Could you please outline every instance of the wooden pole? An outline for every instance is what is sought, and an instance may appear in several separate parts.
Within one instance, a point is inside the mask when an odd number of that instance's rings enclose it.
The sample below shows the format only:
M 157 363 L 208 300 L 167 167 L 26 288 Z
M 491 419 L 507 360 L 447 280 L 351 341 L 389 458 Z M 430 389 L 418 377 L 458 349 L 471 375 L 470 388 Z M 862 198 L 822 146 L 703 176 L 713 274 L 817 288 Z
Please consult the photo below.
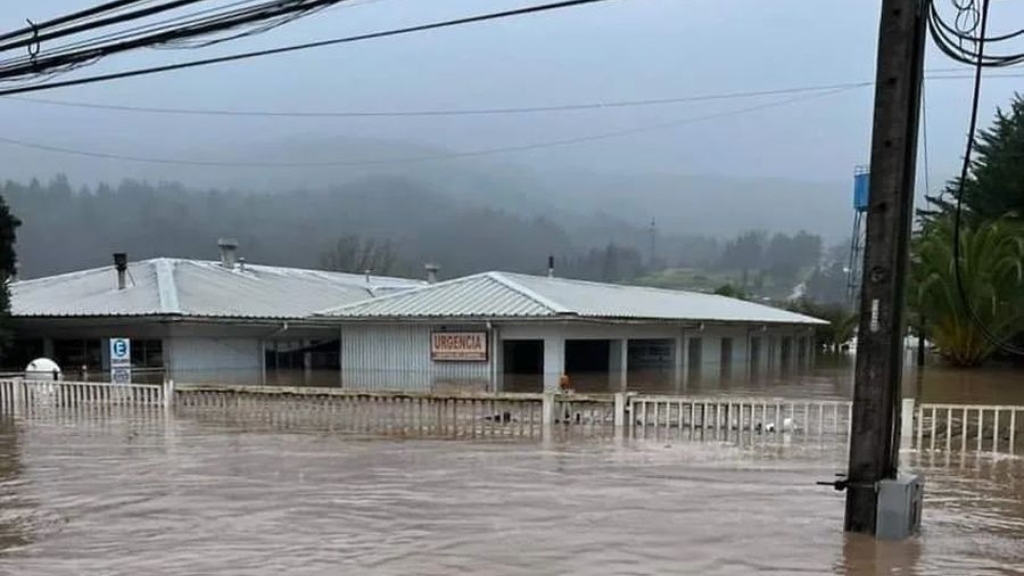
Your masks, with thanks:
M 869 193 L 863 266 L 850 454 L 846 485 L 847 489 L 845 531 L 875 535 L 877 502 L 876 485 L 881 480 L 897 476 L 900 421 L 900 389 L 903 360 L 904 290 L 908 264 L 908 251 L 912 222 L 918 125 L 922 84 L 925 29 L 925 0 L 882 0 L 877 62 Z

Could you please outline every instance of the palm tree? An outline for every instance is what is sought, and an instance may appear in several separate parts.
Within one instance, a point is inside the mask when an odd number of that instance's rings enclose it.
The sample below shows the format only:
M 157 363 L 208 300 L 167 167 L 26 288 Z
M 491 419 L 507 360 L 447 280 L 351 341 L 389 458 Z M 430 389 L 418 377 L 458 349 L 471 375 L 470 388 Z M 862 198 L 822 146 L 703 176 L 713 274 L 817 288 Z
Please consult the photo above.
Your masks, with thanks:
M 947 362 L 960 367 L 978 366 L 999 347 L 993 340 L 1007 340 L 1024 328 L 1024 231 L 1015 223 L 1005 219 L 962 229 L 960 236 L 960 264 L 964 298 L 957 289 L 953 253 L 954 227 L 952 218 L 946 215 L 927 220 L 914 241 L 912 263 L 912 281 L 909 300 L 918 315 L 923 315 L 932 341 Z M 974 313 L 976 321 L 962 304 L 967 301 Z

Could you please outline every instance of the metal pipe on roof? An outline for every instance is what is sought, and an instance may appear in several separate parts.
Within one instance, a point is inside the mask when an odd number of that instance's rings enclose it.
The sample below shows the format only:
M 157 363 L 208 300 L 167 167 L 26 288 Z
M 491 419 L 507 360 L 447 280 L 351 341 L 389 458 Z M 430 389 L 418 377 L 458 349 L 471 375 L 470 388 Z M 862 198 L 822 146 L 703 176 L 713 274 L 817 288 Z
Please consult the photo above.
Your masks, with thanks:
M 112 254 L 117 275 L 117 290 L 124 290 L 126 287 L 127 261 L 127 254 L 121 252 Z
M 237 251 L 239 244 L 236 240 L 228 238 L 222 238 L 218 240 L 218 246 L 220 253 L 221 266 L 232 271 L 235 266 L 237 258 Z
M 438 273 L 440 269 L 439 265 L 432 263 L 427 263 L 425 267 L 427 278 L 427 282 L 432 285 L 438 281 Z

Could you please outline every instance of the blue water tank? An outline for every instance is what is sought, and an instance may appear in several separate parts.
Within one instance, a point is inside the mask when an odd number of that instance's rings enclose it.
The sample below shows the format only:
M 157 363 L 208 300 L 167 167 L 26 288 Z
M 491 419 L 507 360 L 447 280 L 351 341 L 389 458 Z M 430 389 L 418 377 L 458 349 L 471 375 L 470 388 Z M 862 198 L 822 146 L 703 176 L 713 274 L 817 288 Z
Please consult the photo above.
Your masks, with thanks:
M 855 210 L 862 212 L 866 211 L 868 207 L 869 191 L 869 178 L 870 174 L 867 172 L 859 172 L 854 174 L 854 206 Z

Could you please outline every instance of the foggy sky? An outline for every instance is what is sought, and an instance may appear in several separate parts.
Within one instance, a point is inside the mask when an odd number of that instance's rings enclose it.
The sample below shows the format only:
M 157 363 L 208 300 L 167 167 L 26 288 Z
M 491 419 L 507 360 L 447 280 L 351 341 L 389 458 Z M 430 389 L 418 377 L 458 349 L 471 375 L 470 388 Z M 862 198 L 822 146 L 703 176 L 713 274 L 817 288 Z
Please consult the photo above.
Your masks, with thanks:
M 873 80 L 879 9 L 878 0 L 613 0 L 603 4 L 141 78 L 26 95 L 31 98 L 182 108 L 363 111 L 522 106 L 675 97 Z M 510 116 L 351 119 L 223 118 L 128 113 L 67 108 L 0 99 L 1 135 L 30 142 L 109 153 L 175 158 L 278 160 L 272 151 L 283 141 L 314 141 L 342 137 L 396 140 L 455 151 L 471 151 L 595 135 L 734 110 L 791 97 L 775 97 L 699 103 Z M 823 193 L 840 195 L 847 207 L 853 166 L 868 162 L 872 88 L 863 88 L 763 110 L 600 141 L 444 162 L 496 163 L 513 170 L 564 169 L 596 173 L 710 175 L 830 182 Z M 356 0 L 257 37 L 199 50 L 150 50 L 113 57 L 74 74 L 90 74 L 352 34 L 538 3 L 534 1 L 462 0 Z M 24 179 L 64 172 L 77 181 L 172 177 L 189 184 L 219 183 L 207 170 L 83 158 L 0 145 L 1 178 Z M 969 110 L 970 79 L 928 81 L 926 114 L 932 187 L 937 188 L 959 168 Z M 10 3 L 0 15 L 0 27 L 5 30 L 94 4 L 96 0 L 50 0 Z M 1011 97 L 1022 78 L 990 78 L 983 87 L 982 125 Z M 303 181 L 303 168 L 234 168 L 228 171 L 234 182 Z M 997 3 L 992 18 L 996 33 L 1024 22 L 1024 4 Z M 928 69 L 970 72 L 930 48 Z

